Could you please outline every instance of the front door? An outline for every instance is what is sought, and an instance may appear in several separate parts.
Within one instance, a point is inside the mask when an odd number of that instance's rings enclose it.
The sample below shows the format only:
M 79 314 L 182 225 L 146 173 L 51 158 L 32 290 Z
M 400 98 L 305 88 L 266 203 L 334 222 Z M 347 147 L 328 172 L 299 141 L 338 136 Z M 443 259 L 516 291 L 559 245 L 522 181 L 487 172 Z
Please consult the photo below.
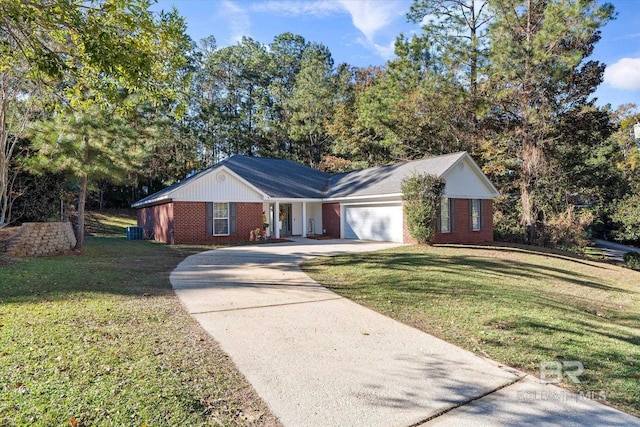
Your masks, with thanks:
M 279 216 L 281 229 L 280 236 L 291 236 L 292 232 L 292 204 L 280 204 L 280 209 Z

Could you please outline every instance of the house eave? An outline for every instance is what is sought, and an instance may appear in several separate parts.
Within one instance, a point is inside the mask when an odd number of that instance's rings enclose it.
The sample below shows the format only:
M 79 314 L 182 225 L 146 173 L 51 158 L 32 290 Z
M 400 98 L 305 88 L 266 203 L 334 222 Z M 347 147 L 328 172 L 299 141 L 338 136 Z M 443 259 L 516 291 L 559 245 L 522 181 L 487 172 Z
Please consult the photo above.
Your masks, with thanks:
M 137 202 L 131 205 L 131 207 L 137 209 L 154 206 L 173 202 L 173 198 L 165 197 L 167 198 L 163 198 L 155 199 L 143 202 Z
M 325 198 L 321 200 L 324 202 L 347 202 L 352 201 L 373 200 L 392 199 L 397 198 L 402 199 L 402 193 L 387 193 L 389 194 L 371 195 L 347 196 Z
M 279 197 L 275 197 L 267 196 L 264 200 L 265 202 L 274 203 L 276 202 L 281 203 L 296 203 L 300 202 L 313 203 L 319 203 L 324 200 L 321 198 L 301 198 Z

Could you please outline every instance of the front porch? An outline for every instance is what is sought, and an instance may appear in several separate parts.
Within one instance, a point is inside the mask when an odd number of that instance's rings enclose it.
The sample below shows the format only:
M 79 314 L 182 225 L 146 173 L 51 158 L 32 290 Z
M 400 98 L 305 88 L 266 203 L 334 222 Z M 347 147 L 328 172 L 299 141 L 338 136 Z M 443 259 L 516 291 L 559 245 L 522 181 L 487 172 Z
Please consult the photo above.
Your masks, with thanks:
M 268 225 L 266 235 L 278 239 L 284 237 L 297 236 L 304 237 L 323 234 L 322 221 L 322 202 L 310 201 L 288 200 L 285 199 L 267 202 L 263 203 L 264 216 Z

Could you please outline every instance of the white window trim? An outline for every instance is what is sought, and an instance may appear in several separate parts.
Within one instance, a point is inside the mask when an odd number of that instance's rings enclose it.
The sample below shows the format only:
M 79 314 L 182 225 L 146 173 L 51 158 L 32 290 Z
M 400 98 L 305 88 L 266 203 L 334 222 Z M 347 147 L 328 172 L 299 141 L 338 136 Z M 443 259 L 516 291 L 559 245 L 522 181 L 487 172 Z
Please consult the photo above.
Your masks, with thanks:
M 471 231 L 482 231 L 482 212 L 481 199 L 471 199 Z M 477 212 L 474 212 L 474 208 L 477 202 Z M 477 228 L 476 225 L 476 221 L 473 220 L 477 217 Z
M 442 197 L 440 203 L 439 217 L 440 226 L 438 232 L 441 233 L 451 233 L 451 203 L 450 198 L 446 197 Z M 445 223 L 443 220 L 443 206 L 446 206 L 447 218 L 446 216 L 446 224 L 447 228 L 445 231 L 443 226 Z
M 212 219 L 213 223 L 212 226 L 213 236 L 230 236 L 230 220 L 229 216 L 230 212 L 230 207 L 228 202 L 213 202 L 213 212 Z M 216 220 L 221 220 L 225 219 L 227 224 L 226 229 L 226 233 L 216 233 Z M 222 204 L 226 205 L 226 210 L 227 214 L 226 217 L 216 217 L 216 205 L 222 205 Z

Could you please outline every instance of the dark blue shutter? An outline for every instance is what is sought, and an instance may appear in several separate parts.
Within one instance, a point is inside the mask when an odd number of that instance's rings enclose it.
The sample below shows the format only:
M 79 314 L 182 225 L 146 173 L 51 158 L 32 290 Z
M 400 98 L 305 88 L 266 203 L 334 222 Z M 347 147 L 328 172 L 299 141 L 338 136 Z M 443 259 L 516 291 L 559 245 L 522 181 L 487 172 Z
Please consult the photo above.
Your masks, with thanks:
M 206 235 L 211 237 L 214 233 L 213 232 L 213 203 L 211 202 L 207 202 L 206 205 Z
M 233 235 L 237 234 L 237 204 L 235 203 L 229 203 L 229 232 L 232 236 Z
M 449 201 L 449 212 L 450 232 L 454 232 L 456 229 L 455 205 L 455 200 L 457 199 L 450 198 Z

